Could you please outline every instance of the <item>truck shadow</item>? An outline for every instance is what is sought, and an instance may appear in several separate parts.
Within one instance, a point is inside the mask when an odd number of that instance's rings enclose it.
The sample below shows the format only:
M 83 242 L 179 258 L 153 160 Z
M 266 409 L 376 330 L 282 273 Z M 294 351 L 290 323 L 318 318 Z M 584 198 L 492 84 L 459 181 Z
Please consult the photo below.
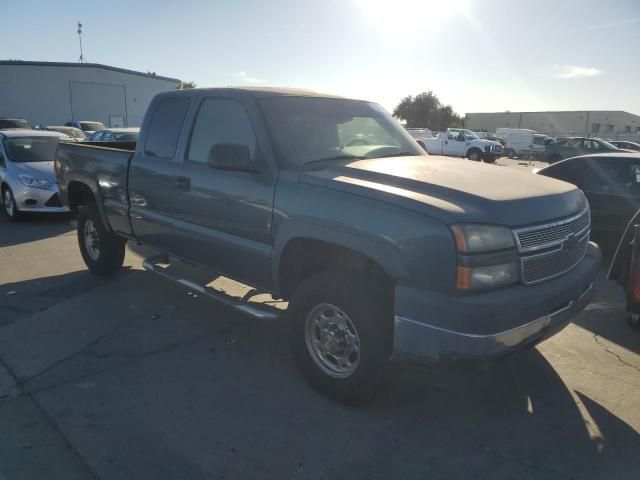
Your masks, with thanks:
M 187 291 L 149 273 L 135 270 L 93 284 L 83 271 L 11 284 L 12 290 L 37 293 L 33 282 L 49 296 L 71 291 L 80 301 L 86 293 L 84 285 L 100 288 L 108 285 L 108 295 L 90 294 L 97 315 L 91 321 L 123 325 L 97 340 L 88 337 L 84 323 L 58 322 L 65 336 L 79 336 L 88 347 L 58 363 L 49 376 L 41 376 L 43 391 L 33 393 L 75 446 L 90 439 L 93 451 L 107 452 L 115 464 L 150 478 L 170 478 L 161 472 L 186 472 L 180 478 L 211 478 L 213 473 L 227 472 L 229 478 L 306 478 L 319 476 L 356 479 L 385 478 L 632 478 L 640 469 L 640 434 L 591 395 L 570 388 L 545 357 L 534 348 L 481 369 L 426 369 L 393 365 L 388 387 L 369 405 L 357 408 L 342 406 L 314 392 L 298 373 L 288 353 L 286 322 L 263 322 L 247 317 L 207 299 L 187 295 Z M 109 304 L 140 302 L 130 318 L 113 319 Z M 41 338 L 31 337 L 30 349 L 48 348 L 52 331 L 47 329 Z M 612 405 L 616 394 L 601 391 Z M 624 413 L 634 419 L 635 412 Z
M 3 247 L 36 241 L 70 232 L 75 229 L 70 223 L 71 218 L 69 214 L 30 214 L 26 215 L 17 222 L 10 222 L 4 215 L 0 213 L 0 248 Z

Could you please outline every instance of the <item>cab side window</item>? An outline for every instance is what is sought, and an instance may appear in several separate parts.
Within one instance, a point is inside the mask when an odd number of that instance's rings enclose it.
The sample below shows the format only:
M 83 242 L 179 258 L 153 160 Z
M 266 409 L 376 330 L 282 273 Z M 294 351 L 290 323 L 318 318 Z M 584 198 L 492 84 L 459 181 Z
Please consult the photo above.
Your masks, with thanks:
M 213 147 L 219 145 L 241 145 L 247 147 L 251 163 L 257 164 L 257 140 L 248 115 L 243 105 L 236 100 L 219 98 L 204 99 L 200 107 L 194 124 L 189 147 L 187 159 L 189 161 L 207 164 L 215 168 L 215 159 L 210 159 Z
M 448 140 L 458 140 L 460 133 L 458 130 L 449 130 L 448 136 Z

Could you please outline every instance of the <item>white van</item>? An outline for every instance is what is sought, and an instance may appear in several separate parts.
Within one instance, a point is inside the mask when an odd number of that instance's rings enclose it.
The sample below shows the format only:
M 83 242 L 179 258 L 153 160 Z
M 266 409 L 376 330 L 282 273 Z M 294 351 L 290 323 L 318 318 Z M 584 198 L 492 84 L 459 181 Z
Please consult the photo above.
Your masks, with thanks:
M 531 156 L 535 157 L 543 154 L 548 136 L 540 134 L 533 130 L 527 129 L 497 128 L 496 132 L 496 136 L 503 138 L 505 141 L 505 154 L 510 158 L 522 156 Z

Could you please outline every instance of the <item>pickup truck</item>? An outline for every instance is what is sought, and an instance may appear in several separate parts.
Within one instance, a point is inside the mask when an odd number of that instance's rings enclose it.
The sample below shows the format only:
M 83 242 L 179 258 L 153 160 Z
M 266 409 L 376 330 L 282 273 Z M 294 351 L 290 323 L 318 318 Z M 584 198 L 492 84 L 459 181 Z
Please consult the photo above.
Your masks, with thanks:
M 166 266 L 178 261 L 230 278 L 289 303 L 281 317 L 290 323 L 290 348 L 301 372 L 318 391 L 347 404 L 367 401 L 383 384 L 390 360 L 415 360 L 432 363 L 491 358 L 528 347 L 561 330 L 591 299 L 600 262 L 600 248 L 589 241 L 590 213 L 584 194 L 572 184 L 507 168 L 497 169 L 481 164 L 451 165 L 460 161 L 427 155 L 394 118 L 376 104 L 296 90 L 219 88 L 175 91 L 158 94 L 152 101 L 144 119 L 135 150 L 79 144 L 60 144 L 54 165 L 63 203 L 78 215 L 78 242 L 85 264 L 96 274 L 110 274 L 121 268 L 127 239 L 148 245 L 161 253 L 143 261 L 146 268 L 264 320 L 278 318 L 278 313 L 261 304 L 227 296 L 193 279 L 171 274 Z
M 421 143 L 429 154 L 461 157 L 476 161 L 483 160 L 488 163 L 492 163 L 503 154 L 503 148 L 500 142 L 490 140 L 482 139 L 475 133 L 470 130 L 464 129 L 450 128 L 445 132 L 439 133 L 437 137 L 421 139 Z

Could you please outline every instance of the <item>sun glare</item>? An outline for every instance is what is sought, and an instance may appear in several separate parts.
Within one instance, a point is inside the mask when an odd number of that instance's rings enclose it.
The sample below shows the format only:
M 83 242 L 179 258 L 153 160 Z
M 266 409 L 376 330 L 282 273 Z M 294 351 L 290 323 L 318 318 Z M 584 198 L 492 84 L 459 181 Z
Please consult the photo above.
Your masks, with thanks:
M 381 30 L 395 33 L 399 31 L 405 32 L 428 31 L 439 29 L 445 21 L 453 17 L 463 17 L 475 23 L 471 10 L 469 0 L 459 0 L 455 2 L 450 2 L 442 0 L 355 0 L 364 16 Z

